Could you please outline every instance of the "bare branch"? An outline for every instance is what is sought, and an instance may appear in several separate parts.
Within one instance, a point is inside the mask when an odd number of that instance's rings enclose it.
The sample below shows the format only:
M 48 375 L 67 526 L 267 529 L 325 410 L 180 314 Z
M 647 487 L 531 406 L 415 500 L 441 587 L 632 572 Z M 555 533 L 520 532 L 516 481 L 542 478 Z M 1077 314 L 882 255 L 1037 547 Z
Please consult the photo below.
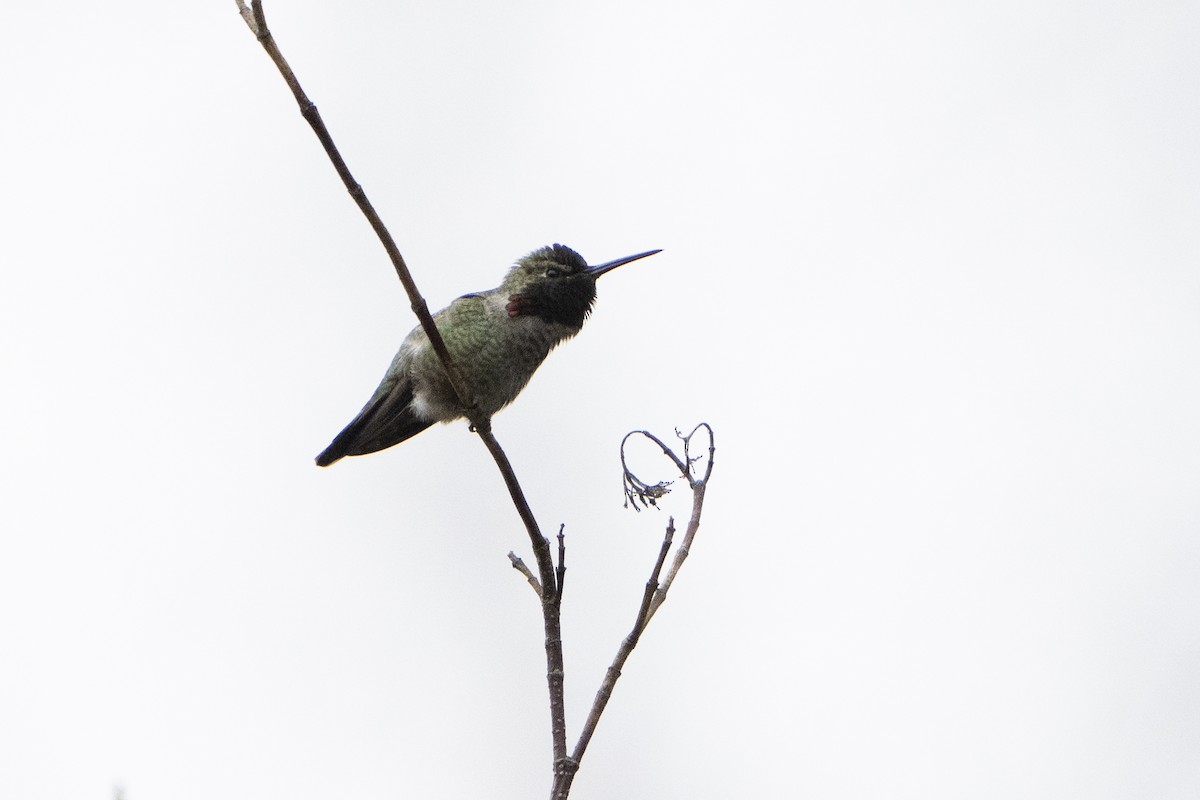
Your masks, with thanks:
M 560 613 L 560 592 L 556 582 L 555 568 L 548 541 L 541 533 L 509 460 L 492 433 L 489 419 L 485 424 L 475 426 L 475 430 L 493 457 L 509 490 L 510 496 L 527 530 L 538 567 L 542 589 L 541 593 L 547 663 L 547 679 L 550 701 L 554 763 L 558 766 L 566 757 L 566 734 L 564 688 L 564 665 L 561 636 Z

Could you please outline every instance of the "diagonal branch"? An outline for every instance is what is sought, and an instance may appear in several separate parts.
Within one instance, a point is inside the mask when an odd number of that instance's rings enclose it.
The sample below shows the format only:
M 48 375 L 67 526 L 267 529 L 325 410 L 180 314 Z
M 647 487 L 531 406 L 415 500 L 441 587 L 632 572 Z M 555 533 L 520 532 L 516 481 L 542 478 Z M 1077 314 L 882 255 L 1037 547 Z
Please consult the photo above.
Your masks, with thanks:
M 555 768 L 566 759 L 566 741 L 564 667 L 560 620 L 561 596 L 549 543 L 542 533 L 532 513 L 509 460 L 492 433 L 489 420 L 483 425 L 474 428 L 496 461 L 514 504 L 526 527 L 538 567 L 542 589 L 540 594 L 543 615 L 547 664 L 547 679 L 550 701 L 553 749 Z
M 247 8 L 243 0 L 236 0 L 239 12 L 276 66 L 296 99 L 302 115 L 312 128 L 348 191 L 364 215 L 384 247 L 409 298 L 411 306 L 446 371 L 450 383 L 473 425 L 481 421 L 470 389 L 450 354 L 434 322 L 426 302 L 420 293 L 393 238 L 361 187 L 354 178 L 333 140 L 316 107 L 307 96 L 274 39 L 267 25 L 261 0 L 252 0 L 251 8 Z
M 308 98 L 281 52 L 268 27 L 260 0 L 253 0 L 249 9 L 242 0 L 235 0 L 240 14 L 277 67 L 296 99 L 302 115 L 312 128 L 347 189 L 382 243 L 410 300 L 411 306 L 446 372 L 448 378 L 474 430 L 487 447 L 498 467 L 529 536 L 538 565 L 546 640 L 548 686 L 550 697 L 555 767 L 566 759 L 565 724 L 565 706 L 563 698 L 563 660 L 559 612 L 559 594 L 550 546 L 538 527 L 508 458 L 491 432 L 490 418 L 481 416 L 471 391 L 449 352 L 394 240 L 361 187 L 353 177 L 315 106 Z

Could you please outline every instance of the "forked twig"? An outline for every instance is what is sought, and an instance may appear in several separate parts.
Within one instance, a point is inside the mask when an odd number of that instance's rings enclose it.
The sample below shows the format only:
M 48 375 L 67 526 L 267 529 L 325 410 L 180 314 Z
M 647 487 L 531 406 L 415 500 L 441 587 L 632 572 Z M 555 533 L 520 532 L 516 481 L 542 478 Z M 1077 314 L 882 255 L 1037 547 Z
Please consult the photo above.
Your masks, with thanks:
M 623 667 L 655 613 L 665 600 L 669 589 L 687 556 L 699 527 L 707 481 L 712 473 L 715 445 L 711 426 L 702 422 L 685 436 L 675 432 L 683 441 L 684 457 L 678 456 L 658 438 L 646 431 L 632 431 L 621 442 L 621 458 L 627 495 L 634 486 L 650 493 L 630 500 L 636 510 L 639 501 L 646 508 L 667 492 L 657 490 L 670 482 L 647 484 L 629 470 L 624 451 L 625 445 L 630 437 L 639 434 L 655 442 L 672 461 L 693 492 L 692 514 L 683 540 L 678 547 L 670 570 L 661 584 L 659 579 L 674 539 L 674 518 L 670 517 L 657 558 L 646 585 L 633 628 L 623 641 L 599 688 L 571 757 L 563 762 L 565 769 L 556 772 L 556 782 L 551 796 L 552 800 L 566 800 L 581 761 L 612 694 Z M 702 475 L 697 475 L 693 467 L 702 459 L 692 457 L 690 451 L 691 440 L 701 429 L 705 430 L 708 440 L 706 466 Z
M 608 702 L 626 661 L 636 646 L 648 622 L 651 604 L 659 586 L 658 579 L 670 548 L 675 531 L 673 518 L 669 518 L 667 529 L 655 564 L 647 581 L 640 606 L 632 630 L 623 640 L 613 661 L 607 670 L 585 722 L 571 757 L 577 765 L 582 759 Z

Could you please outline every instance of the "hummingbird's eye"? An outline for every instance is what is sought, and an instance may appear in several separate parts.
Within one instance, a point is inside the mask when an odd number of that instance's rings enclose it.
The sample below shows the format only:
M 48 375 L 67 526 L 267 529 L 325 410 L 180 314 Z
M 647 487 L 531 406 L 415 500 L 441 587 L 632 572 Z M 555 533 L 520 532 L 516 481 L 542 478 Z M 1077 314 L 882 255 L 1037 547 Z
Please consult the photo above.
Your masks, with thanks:
M 545 272 L 545 276 L 552 278 L 557 277 L 562 273 L 559 269 L 555 267 L 549 267 Z

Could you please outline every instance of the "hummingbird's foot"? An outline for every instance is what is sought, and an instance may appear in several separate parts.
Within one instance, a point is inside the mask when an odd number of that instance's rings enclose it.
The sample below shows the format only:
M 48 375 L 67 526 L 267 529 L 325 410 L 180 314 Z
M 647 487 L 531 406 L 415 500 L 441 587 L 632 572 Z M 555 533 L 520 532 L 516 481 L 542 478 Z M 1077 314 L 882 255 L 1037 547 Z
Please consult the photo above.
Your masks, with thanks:
M 491 420 L 489 416 L 476 422 L 472 421 L 469 425 L 469 431 L 473 433 L 490 433 L 491 429 Z

